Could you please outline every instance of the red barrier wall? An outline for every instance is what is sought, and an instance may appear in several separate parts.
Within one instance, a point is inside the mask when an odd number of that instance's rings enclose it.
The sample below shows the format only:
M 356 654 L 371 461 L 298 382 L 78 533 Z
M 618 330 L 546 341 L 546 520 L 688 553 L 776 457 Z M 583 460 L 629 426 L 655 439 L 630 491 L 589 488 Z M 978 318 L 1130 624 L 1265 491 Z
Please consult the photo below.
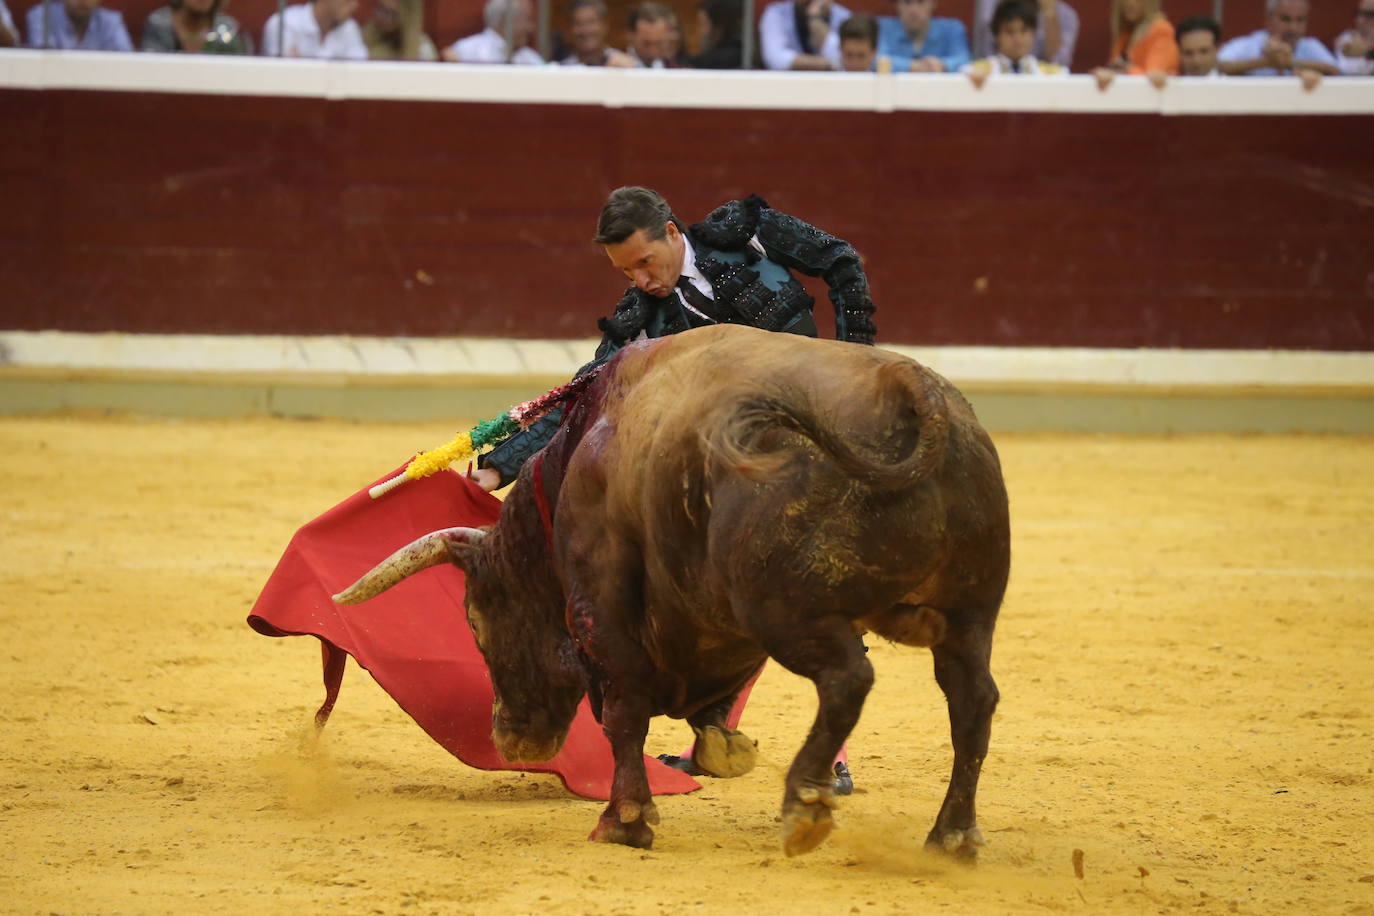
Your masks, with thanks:
M 0 144 L 0 328 L 156 332 L 590 336 L 626 285 L 589 240 L 603 194 L 622 183 L 659 187 L 690 222 L 724 199 L 753 192 L 852 241 L 868 260 L 882 340 L 899 343 L 1259 348 L 1374 350 L 1374 118 L 995 113 L 723 111 L 241 97 L 0 89 L 0 112 L 17 143 Z

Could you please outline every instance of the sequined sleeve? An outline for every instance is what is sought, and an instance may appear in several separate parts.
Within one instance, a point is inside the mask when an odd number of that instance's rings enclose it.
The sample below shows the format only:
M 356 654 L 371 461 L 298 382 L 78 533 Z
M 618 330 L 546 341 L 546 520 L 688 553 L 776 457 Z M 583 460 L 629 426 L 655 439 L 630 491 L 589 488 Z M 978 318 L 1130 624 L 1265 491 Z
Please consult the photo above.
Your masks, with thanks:
M 565 409 L 561 406 L 555 408 L 527 428 L 515 434 L 478 459 L 478 467 L 495 469 L 500 475 L 500 483 L 498 488 L 508 486 L 516 480 L 524 463 L 551 441 L 561 425 Z M 608 335 L 599 348 L 594 359 L 579 369 L 572 378 L 576 379 L 610 359 L 620 348 Z
M 850 244 L 785 213 L 763 208 L 759 217 L 758 238 L 770 258 L 787 267 L 807 275 L 823 278 L 829 287 L 829 295 L 836 312 L 836 335 L 838 339 L 867 344 L 875 342 L 876 328 L 871 317 L 875 311 L 861 259 Z

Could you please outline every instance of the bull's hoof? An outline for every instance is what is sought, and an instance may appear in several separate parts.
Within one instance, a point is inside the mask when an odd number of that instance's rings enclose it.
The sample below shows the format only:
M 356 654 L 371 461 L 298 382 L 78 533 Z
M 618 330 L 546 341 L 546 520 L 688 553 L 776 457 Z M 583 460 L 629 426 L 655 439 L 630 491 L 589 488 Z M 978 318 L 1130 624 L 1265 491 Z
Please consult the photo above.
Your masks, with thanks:
M 697 735 L 692 758 L 694 764 L 703 774 L 723 778 L 731 778 L 745 775 L 754 769 L 757 757 L 757 744 L 740 731 L 722 729 L 715 726 L 706 726 Z
M 810 852 L 824 841 L 834 827 L 831 811 L 838 805 L 832 786 L 821 788 L 803 787 L 798 790 L 796 800 L 784 803 L 783 812 L 783 845 L 786 855 L 793 856 Z
M 966 829 L 947 829 L 935 828 L 929 834 L 925 845 L 927 850 L 951 856 L 957 860 L 970 864 L 976 863 L 979 848 L 987 844 L 978 826 L 974 825 Z
M 659 817 L 656 807 L 652 801 L 642 804 L 628 800 L 610 804 L 588 837 L 589 841 L 620 844 L 636 848 L 647 849 L 652 847 L 654 833 L 649 825 L 659 823 Z

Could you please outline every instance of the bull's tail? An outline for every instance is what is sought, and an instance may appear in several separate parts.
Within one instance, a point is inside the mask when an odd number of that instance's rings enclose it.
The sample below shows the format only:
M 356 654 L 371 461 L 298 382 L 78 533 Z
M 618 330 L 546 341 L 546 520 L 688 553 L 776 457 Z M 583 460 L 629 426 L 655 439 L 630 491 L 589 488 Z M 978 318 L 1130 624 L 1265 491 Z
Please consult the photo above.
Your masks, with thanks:
M 795 451 L 786 447 L 769 447 L 760 440 L 766 431 L 781 428 L 794 431 L 812 442 L 854 480 L 886 492 L 911 486 L 930 474 L 941 462 L 948 439 L 948 408 L 939 380 L 915 362 L 889 362 L 878 368 L 877 390 L 890 418 L 890 429 L 899 431 L 904 424 L 916 431 L 915 442 L 906 453 L 886 458 L 874 454 L 875 449 L 857 449 L 850 443 L 855 437 L 843 434 L 843 417 L 828 418 L 802 393 L 791 391 L 779 394 L 749 396 L 733 403 L 703 435 L 708 453 L 736 471 L 752 477 L 765 478 L 793 459 Z

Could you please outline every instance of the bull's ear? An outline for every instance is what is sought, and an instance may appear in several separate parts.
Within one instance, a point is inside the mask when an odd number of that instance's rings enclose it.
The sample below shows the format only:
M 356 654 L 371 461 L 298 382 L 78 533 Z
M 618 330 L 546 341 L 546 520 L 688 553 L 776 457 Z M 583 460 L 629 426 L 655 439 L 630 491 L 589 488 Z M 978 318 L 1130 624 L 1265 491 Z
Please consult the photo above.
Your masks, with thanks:
M 462 527 L 456 527 L 433 532 L 418 539 L 397 551 L 362 577 L 351 586 L 333 597 L 336 602 L 344 604 L 355 604 L 372 598 L 419 571 L 447 562 L 452 562 L 467 570 L 480 551 L 480 545 L 486 534 L 485 530 Z

